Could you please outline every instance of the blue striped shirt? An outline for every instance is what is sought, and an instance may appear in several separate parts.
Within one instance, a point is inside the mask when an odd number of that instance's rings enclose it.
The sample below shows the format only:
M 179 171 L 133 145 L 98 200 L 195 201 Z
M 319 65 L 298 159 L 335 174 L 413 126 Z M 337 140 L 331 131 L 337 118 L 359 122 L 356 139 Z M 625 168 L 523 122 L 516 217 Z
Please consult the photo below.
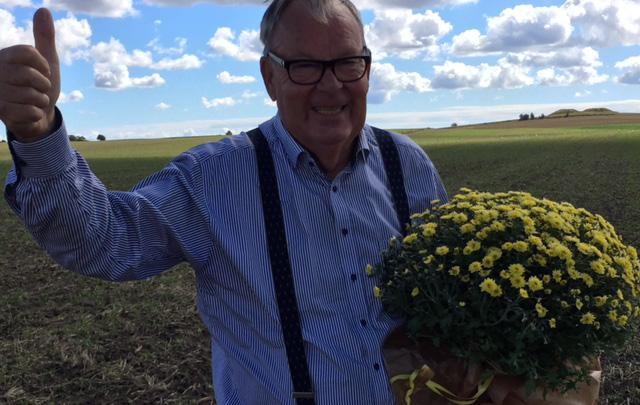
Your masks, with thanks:
M 149 278 L 185 260 L 190 263 L 196 274 L 198 310 L 211 335 L 214 391 L 219 404 L 294 404 L 291 381 L 281 329 L 268 256 L 254 148 L 245 134 L 198 146 L 180 155 L 162 170 L 146 178 L 129 192 L 109 192 L 95 176 L 84 159 L 71 148 L 63 124 L 55 134 L 33 144 L 12 143 L 17 170 L 10 171 L 5 189 L 6 199 L 42 247 L 64 267 L 85 275 L 118 281 Z M 277 116 L 260 125 L 273 154 L 300 313 L 302 333 L 317 404 L 388 404 L 394 402 L 381 353 L 383 340 L 398 323 L 384 313 L 380 301 L 373 296 L 374 279 L 365 276 L 365 265 L 378 262 L 391 237 L 400 235 L 400 227 L 387 185 L 381 154 L 370 126 L 364 126 L 350 163 L 333 181 L 324 175 L 311 155 L 294 141 Z M 437 171 L 423 150 L 405 136 L 393 134 L 401 159 L 410 210 L 414 212 L 425 210 L 432 199 L 447 199 Z

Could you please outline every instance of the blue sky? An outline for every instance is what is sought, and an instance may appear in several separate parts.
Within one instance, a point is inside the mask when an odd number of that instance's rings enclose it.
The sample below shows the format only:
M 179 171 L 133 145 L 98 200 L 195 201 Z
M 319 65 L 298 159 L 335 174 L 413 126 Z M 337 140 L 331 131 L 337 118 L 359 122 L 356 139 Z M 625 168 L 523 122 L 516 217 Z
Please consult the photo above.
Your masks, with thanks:
M 521 113 L 549 114 L 559 108 L 607 107 L 623 112 L 640 112 L 640 2 L 633 0 L 500 1 L 492 0 L 356 0 L 363 14 L 368 45 L 374 53 L 369 101 L 369 122 L 387 128 L 436 127 L 516 118 Z M 59 101 L 69 132 L 92 139 L 100 132 L 109 139 L 206 135 L 249 129 L 276 113 L 263 88 L 258 66 L 259 52 L 258 27 L 265 5 L 259 0 L 230 1 L 160 0 L 0 0 L 0 48 L 19 43 L 32 43 L 31 18 L 36 8 L 43 5 L 52 9 L 58 34 L 58 48 L 62 61 L 62 97 Z

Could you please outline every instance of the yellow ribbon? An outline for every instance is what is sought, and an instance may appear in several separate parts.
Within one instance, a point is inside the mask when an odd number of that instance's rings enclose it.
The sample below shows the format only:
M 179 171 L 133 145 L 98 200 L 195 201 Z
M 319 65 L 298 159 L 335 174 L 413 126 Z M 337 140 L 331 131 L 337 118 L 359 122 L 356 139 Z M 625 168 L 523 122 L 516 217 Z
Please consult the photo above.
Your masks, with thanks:
M 491 374 L 486 377 L 478 384 L 478 388 L 476 394 L 468 398 L 459 397 L 441 385 L 433 381 L 432 377 L 427 379 L 425 386 L 432 391 L 446 399 L 450 402 L 457 405 L 470 405 L 477 401 L 480 397 L 488 389 L 495 375 Z M 427 365 L 423 365 L 420 369 L 416 369 L 410 374 L 403 374 L 394 376 L 391 380 L 392 384 L 398 381 L 408 380 L 409 388 L 405 394 L 405 401 L 406 405 L 411 405 L 413 395 L 420 387 L 416 387 L 416 380 L 419 376 L 423 377 L 433 373 Z

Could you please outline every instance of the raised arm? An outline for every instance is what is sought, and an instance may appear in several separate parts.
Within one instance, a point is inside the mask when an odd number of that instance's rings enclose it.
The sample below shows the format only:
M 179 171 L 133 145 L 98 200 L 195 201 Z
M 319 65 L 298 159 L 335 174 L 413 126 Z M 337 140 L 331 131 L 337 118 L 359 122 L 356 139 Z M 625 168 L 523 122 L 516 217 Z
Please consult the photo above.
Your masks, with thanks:
M 52 16 L 48 9 L 41 8 L 34 14 L 33 25 L 33 33 L 35 41 L 35 47 L 27 45 L 17 45 L 0 50 L 0 118 L 4 123 L 9 131 L 19 140 L 23 142 L 30 142 L 41 139 L 53 132 L 55 124 L 55 106 L 60 93 L 60 75 L 59 62 L 55 44 L 55 31 Z

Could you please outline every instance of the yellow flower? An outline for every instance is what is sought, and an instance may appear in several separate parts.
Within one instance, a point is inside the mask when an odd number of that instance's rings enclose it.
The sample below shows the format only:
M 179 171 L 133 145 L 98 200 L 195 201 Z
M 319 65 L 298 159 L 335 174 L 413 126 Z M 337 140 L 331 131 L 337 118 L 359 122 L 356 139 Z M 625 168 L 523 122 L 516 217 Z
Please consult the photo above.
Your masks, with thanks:
M 414 287 L 411 293 L 412 298 L 413 297 L 417 297 L 415 296 L 419 295 L 420 291 L 418 287 Z
M 525 271 L 525 270 L 524 266 L 518 263 L 517 263 L 509 266 L 509 271 L 512 276 L 520 276 L 524 275 Z
M 467 255 L 476 251 L 480 249 L 481 245 L 479 241 L 473 240 L 469 240 L 471 241 L 468 241 L 464 249 L 463 254 Z
M 529 244 L 523 241 L 518 241 L 513 244 L 513 247 L 516 251 L 521 252 L 526 252 L 529 248 Z
M 375 286 L 373 290 L 374 294 L 374 297 L 379 298 L 380 298 L 382 294 L 381 289 L 377 286 Z
M 628 316 L 626 315 L 621 315 L 618 319 L 618 323 L 619 325 L 625 327 L 628 321 Z
M 365 270 L 367 275 L 370 276 L 373 274 L 373 266 L 369 264 L 367 265 Z
M 567 302 L 563 300 L 561 300 L 561 304 L 562 308 L 568 308 L 569 306 L 568 302 Z
M 548 311 L 541 303 L 537 303 L 535 306 L 535 308 L 540 318 L 544 318 L 547 315 Z
M 512 287 L 517 288 L 523 288 L 526 284 L 526 280 L 521 276 L 511 276 L 510 282 L 511 282 Z
M 600 259 L 590 262 L 590 266 L 593 271 L 598 274 L 603 275 L 606 273 L 605 263 Z
M 548 322 L 551 329 L 556 328 L 556 319 L 554 318 L 550 318 Z
M 473 224 L 469 223 L 468 223 L 461 226 L 460 227 L 460 231 L 464 234 L 474 232 L 476 228 L 475 227 Z
M 416 233 L 412 233 L 404 238 L 403 241 L 403 242 L 405 245 L 409 245 L 413 243 L 417 240 L 417 236 L 418 237 Z
M 493 297 L 498 297 L 502 295 L 502 290 L 500 286 L 491 278 L 486 278 L 480 285 L 480 287 L 482 291 L 487 293 Z
M 458 266 L 454 266 L 449 270 L 449 274 L 453 276 L 458 276 L 460 273 L 460 267 Z
M 434 259 L 434 256 L 432 255 L 430 255 L 426 257 L 423 261 L 423 263 L 427 265 L 431 263 Z
M 509 251 L 513 249 L 513 243 L 509 242 L 506 242 L 502 244 L 501 248 L 504 250 Z
M 437 223 L 428 223 L 421 226 L 422 231 L 422 235 L 425 237 L 430 237 L 434 235 L 435 235 L 437 227 Z
M 543 289 L 543 283 L 539 278 L 535 276 L 530 276 L 527 283 L 529 288 L 532 292 L 538 291 Z
M 529 296 L 527 290 L 520 288 L 519 291 L 520 296 L 525 299 L 529 298 Z
M 618 318 L 617 311 L 615 310 L 611 310 L 608 315 L 609 319 L 614 322 L 616 322 Z
M 461 300 L 458 304 L 459 307 L 464 307 L 466 306 L 466 302 L 462 301 Z
M 583 324 L 585 324 L 589 325 L 593 324 L 596 318 L 595 317 L 591 312 L 587 312 L 581 317 L 580 322 Z
M 619 289 L 617 289 L 617 295 L 619 299 L 623 301 L 624 300 L 624 296 L 621 290 Z
M 595 297 L 596 307 L 600 307 L 606 304 L 607 301 L 609 297 L 607 296 L 597 296 Z
M 482 260 L 482 265 L 486 268 L 492 268 L 494 264 L 494 258 L 491 256 L 485 256 Z
M 576 307 L 579 311 L 583 306 L 584 305 L 583 302 L 580 300 L 582 299 L 577 298 L 579 299 L 576 299 L 575 304 Z
M 449 248 L 446 246 L 441 246 L 435 249 L 437 250 L 435 251 L 436 255 L 444 256 L 445 255 L 449 252 Z
M 554 280 L 559 283 L 561 280 L 562 282 L 562 272 L 558 270 L 554 270 L 553 272 L 552 270 L 552 275 Z
M 475 273 L 480 271 L 481 269 L 482 271 L 482 266 L 480 262 L 474 261 L 469 266 L 469 272 L 471 273 Z

